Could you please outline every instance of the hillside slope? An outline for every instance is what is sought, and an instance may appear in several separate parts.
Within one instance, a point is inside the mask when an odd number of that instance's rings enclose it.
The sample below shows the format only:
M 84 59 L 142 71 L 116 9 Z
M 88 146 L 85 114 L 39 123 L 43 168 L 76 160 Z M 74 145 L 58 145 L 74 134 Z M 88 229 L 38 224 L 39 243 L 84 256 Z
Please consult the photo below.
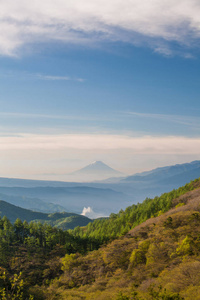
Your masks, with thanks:
M 160 197 L 150 198 L 146 198 L 143 202 L 136 205 L 129 206 L 124 210 L 120 210 L 118 214 L 112 213 L 108 219 L 96 220 L 84 228 L 76 228 L 73 232 L 75 236 L 95 238 L 102 242 L 106 242 L 110 240 L 121 236 L 128 232 L 132 228 L 152 217 L 154 217 L 163 213 L 174 207 L 174 203 L 175 199 L 184 194 L 200 187 L 200 180 L 197 179 L 176 190 L 172 190 L 171 192 L 162 194 Z
M 45 299 L 108 299 L 127 300 L 131 299 L 140 300 L 162 299 L 171 300 L 184 300 L 200 299 L 200 183 L 199 180 L 193 183 L 194 189 L 172 200 L 172 204 L 173 208 L 157 217 L 153 217 L 129 231 L 125 236 L 115 240 L 109 244 L 84 256 L 78 254 L 66 255 L 62 261 L 64 273 L 49 286 L 45 293 Z
M 34 221 L 39 221 L 42 223 L 46 223 L 61 229 L 65 230 L 72 229 L 77 226 L 86 226 L 92 220 L 84 216 L 72 213 L 63 212 L 59 213 L 54 213 L 50 214 L 38 212 L 21 208 L 6 202 L 2 200 L 0 200 L 0 217 L 6 216 L 13 224 L 15 222 L 18 217 L 22 222 L 26 220 L 27 222 Z

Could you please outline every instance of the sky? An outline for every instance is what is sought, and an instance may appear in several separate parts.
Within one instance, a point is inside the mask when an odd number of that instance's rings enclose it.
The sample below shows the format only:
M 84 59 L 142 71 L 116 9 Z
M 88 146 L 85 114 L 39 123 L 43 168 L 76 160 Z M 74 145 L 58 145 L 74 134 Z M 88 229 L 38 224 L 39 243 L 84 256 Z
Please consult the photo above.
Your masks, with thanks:
M 100 0 L 67 0 L 47 1 L 3 0 L 0 4 L 0 162 L 1 169 L 0 177 L 9 177 L 56 180 L 66 180 L 67 174 L 85 166 L 93 161 L 100 160 L 112 167 L 128 175 L 162 166 L 188 162 L 200 159 L 200 8 L 200 2 L 193 0 L 174 1 L 170 0 Z

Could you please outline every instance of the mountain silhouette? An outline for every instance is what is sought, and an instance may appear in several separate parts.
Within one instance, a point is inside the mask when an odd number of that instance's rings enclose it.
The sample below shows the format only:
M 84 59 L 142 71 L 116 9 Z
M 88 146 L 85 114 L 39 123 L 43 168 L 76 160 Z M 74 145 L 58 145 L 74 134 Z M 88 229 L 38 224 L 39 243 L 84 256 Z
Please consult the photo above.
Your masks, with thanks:
M 105 179 L 111 177 L 118 177 L 123 175 L 124 174 L 112 168 L 106 164 L 101 161 L 94 161 L 94 162 L 68 175 L 74 176 L 72 177 L 77 178 L 79 179 L 77 180 L 85 181 L 89 181 L 100 180 Z

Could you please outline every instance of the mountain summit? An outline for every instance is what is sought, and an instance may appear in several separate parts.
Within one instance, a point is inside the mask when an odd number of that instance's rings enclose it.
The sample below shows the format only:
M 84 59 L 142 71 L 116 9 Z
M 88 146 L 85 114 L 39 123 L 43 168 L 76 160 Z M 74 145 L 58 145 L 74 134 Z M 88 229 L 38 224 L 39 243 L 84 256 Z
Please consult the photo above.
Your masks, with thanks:
M 111 177 L 118 177 L 123 175 L 124 174 L 110 167 L 101 161 L 95 161 L 81 169 L 74 172 L 69 175 L 71 175 L 77 180 L 83 181 L 87 181 L 102 180 Z
M 95 161 L 85 167 L 79 170 L 79 172 L 83 172 L 91 170 L 94 171 L 108 171 L 116 173 L 121 173 L 117 171 L 107 165 L 101 161 Z

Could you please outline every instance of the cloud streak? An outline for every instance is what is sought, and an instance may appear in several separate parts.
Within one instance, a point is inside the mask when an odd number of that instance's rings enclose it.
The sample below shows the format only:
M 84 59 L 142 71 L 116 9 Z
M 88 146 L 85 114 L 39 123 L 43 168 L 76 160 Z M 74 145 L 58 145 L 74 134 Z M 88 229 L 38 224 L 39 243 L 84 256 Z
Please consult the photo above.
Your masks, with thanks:
M 4 118 L 29 119 L 45 119 L 60 120 L 85 121 L 89 121 L 106 120 L 106 117 L 97 116 L 85 115 L 64 115 L 58 114 L 60 115 L 52 114 L 45 114 L 29 113 L 11 112 L 0 112 L 0 117 Z M 108 119 L 110 118 L 108 117 L 107 117 Z
M 171 55 L 170 42 L 176 42 L 187 47 L 195 46 L 200 34 L 200 21 L 199 17 L 200 9 L 200 4 L 198 0 L 184 0 L 176 2 L 172 0 L 142 0 L 130 0 L 125 2 L 121 0 L 85 0 L 67 1 L 63 0 L 53 1 L 48 0 L 44 1 L 35 0 L 34 2 L 28 2 L 24 0 L 7 0 L 0 3 L 0 26 L 1 30 L 0 41 L 0 55 L 17 55 L 19 49 L 26 45 L 36 43 L 42 43 L 53 41 L 68 43 L 89 44 L 103 40 L 128 42 L 136 45 L 147 44 L 158 52 L 167 55 Z
M 176 123 L 187 126 L 198 127 L 199 129 L 200 125 L 200 119 L 199 117 L 187 116 L 176 115 L 164 114 L 143 113 L 135 112 L 125 112 L 125 114 L 132 116 L 148 119 L 151 119 L 163 121 Z
M 119 149 L 129 149 L 132 151 L 132 155 L 137 154 L 179 154 L 177 155 L 186 154 L 200 154 L 200 138 L 191 138 L 176 136 L 157 137 L 151 136 L 135 137 L 125 136 L 123 135 L 79 134 L 44 135 L 22 134 L 15 137 L 0 137 L 0 145 L 1 151 L 6 151 L 10 150 L 14 151 L 18 150 L 23 151 L 41 151 L 39 150 L 48 151 L 56 151 L 68 149 L 102 151 L 107 151 Z
M 77 77 L 64 76 L 56 75 L 44 74 L 36 73 L 18 72 L 8 71 L 1 74 L 0 75 L 2 77 L 15 77 L 23 79 L 32 78 L 40 80 L 53 81 L 76 81 L 81 83 L 85 81 L 85 79 Z
M 57 81 L 73 81 L 84 82 L 84 79 L 80 78 L 73 78 L 66 76 L 54 76 L 50 75 L 36 74 L 37 75 L 33 74 L 32 76 L 42 80 Z

